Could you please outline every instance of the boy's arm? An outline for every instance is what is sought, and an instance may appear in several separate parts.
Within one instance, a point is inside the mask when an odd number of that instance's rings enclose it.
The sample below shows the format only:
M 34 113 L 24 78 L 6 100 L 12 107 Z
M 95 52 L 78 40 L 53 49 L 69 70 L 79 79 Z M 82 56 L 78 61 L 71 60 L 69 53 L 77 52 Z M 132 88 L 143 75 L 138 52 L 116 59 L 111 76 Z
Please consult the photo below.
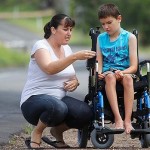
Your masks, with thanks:
M 124 74 L 129 74 L 136 73 L 137 69 L 138 62 L 137 53 L 137 40 L 135 35 L 131 33 L 129 39 L 129 55 L 130 63 L 130 67 L 126 69 L 123 71 L 121 72 Z

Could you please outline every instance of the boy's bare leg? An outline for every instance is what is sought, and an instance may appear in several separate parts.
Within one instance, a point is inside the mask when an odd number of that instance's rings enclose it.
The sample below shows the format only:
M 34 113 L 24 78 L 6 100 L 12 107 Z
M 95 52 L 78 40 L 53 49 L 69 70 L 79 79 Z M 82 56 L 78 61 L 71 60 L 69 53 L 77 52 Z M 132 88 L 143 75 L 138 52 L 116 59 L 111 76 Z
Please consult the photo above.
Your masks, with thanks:
M 133 128 L 131 122 L 131 118 L 133 106 L 134 95 L 133 80 L 131 76 L 129 75 L 125 75 L 123 79 L 124 93 L 124 97 L 125 113 L 125 118 L 124 122 L 125 128 L 126 133 L 129 134 Z
M 117 98 L 116 89 L 116 79 L 114 75 L 115 74 L 108 74 L 105 78 L 106 85 L 105 86 L 106 94 L 110 104 L 112 110 L 115 118 L 115 128 L 117 129 L 121 129 L 125 128 L 123 126 L 123 121 L 120 115 L 119 109 L 118 106 Z

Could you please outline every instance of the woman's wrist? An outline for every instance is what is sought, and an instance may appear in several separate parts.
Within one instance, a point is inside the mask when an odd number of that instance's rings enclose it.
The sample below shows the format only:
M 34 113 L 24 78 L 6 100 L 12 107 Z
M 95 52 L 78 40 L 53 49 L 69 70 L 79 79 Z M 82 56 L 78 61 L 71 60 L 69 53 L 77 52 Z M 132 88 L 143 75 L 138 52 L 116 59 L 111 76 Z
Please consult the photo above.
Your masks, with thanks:
M 77 55 L 75 52 L 73 55 L 72 53 L 73 59 L 74 61 L 78 60 Z

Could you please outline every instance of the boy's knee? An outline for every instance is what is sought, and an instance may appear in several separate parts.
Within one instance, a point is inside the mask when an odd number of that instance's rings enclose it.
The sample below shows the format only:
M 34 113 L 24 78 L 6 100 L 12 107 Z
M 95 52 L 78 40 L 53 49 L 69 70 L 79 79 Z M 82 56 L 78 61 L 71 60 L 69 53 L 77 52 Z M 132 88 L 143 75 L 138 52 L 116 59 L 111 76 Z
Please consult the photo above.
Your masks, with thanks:
M 132 79 L 131 75 L 125 75 L 123 79 L 123 85 L 128 87 L 133 86 L 133 77 Z
M 108 74 L 105 78 L 105 82 L 111 84 L 116 83 L 116 79 L 114 75 L 115 74 Z

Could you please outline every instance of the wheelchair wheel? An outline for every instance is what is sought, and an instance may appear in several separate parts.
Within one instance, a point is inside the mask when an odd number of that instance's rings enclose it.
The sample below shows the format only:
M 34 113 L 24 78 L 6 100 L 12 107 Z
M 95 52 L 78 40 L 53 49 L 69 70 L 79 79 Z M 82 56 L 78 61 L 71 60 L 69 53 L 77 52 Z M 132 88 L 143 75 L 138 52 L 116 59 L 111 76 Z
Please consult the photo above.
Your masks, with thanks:
M 141 147 L 144 148 L 148 148 L 150 145 L 150 134 L 142 134 L 141 137 L 140 142 L 141 140 Z M 149 125 L 147 121 L 145 121 L 144 124 L 143 128 L 145 129 L 150 127 L 149 126 Z
M 88 126 L 84 127 L 82 130 L 78 130 L 78 144 L 80 148 L 86 148 L 88 140 L 89 135 Z
M 91 141 L 95 149 L 96 148 L 103 149 L 108 148 L 113 144 L 114 140 L 114 134 L 98 134 L 95 128 L 91 133 Z

